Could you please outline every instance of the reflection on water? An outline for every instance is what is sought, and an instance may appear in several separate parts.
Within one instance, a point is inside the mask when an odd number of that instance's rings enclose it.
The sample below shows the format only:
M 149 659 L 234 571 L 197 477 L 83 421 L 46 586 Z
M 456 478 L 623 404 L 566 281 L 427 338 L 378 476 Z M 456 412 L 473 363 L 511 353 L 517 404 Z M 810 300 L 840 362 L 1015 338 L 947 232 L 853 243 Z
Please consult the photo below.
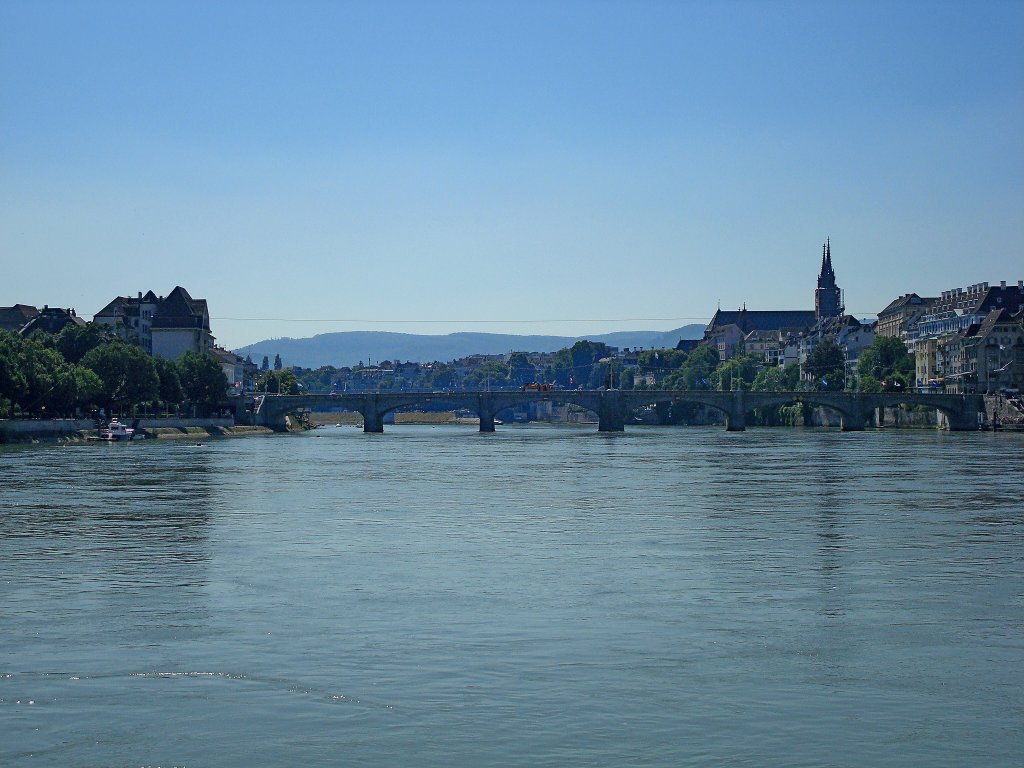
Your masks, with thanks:
M 605 436 L 586 428 L 511 427 L 486 436 L 464 428 L 400 427 L 376 436 L 339 428 L 298 436 L 183 444 L 0 449 L 0 765 L 287 765 L 346 761 L 362 765 L 1018 765 L 1022 750 L 1024 583 L 1020 494 L 1012 479 L 1024 476 L 1024 440 L 1012 435 L 765 429 L 736 434 L 700 429 L 637 429 Z M 978 464 L 998 444 L 999 468 Z

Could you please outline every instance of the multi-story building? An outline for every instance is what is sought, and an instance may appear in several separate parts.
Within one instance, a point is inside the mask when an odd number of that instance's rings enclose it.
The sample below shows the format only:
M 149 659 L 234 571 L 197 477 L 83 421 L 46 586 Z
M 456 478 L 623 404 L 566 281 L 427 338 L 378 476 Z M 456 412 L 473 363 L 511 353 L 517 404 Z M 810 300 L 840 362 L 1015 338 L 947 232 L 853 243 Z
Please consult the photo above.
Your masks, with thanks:
M 94 316 L 94 322 L 103 323 L 114 327 L 119 335 L 138 344 L 150 354 L 174 360 L 180 358 L 185 352 L 210 353 L 214 345 L 206 299 L 193 299 L 183 287 L 178 286 L 166 297 L 158 297 L 150 290 L 144 295 L 140 292 L 136 298 L 118 296 Z
M 936 298 L 923 298 L 915 293 L 909 293 L 896 298 L 884 309 L 878 315 L 876 332 L 878 336 L 907 338 L 909 331 L 937 300 Z
M 957 392 L 973 391 L 979 384 L 975 378 L 976 370 L 972 368 L 974 337 L 992 311 L 1005 310 L 1008 316 L 1021 311 L 1024 306 L 1024 281 L 1018 280 L 1017 285 L 1008 285 L 1004 280 L 997 286 L 981 283 L 945 291 L 921 314 L 916 323 L 907 329 L 908 346 L 915 356 L 916 373 L 919 387 L 933 389 L 941 384 L 946 390 Z
M 934 338 L 963 331 L 975 324 L 980 324 L 993 309 L 1005 309 L 1011 313 L 1017 312 L 1024 304 L 1024 281 L 1018 281 L 1017 286 L 1008 286 L 1005 280 L 997 287 L 990 287 L 988 283 L 980 283 L 943 292 L 920 318 L 908 335 L 911 343 L 921 338 Z
M 118 296 L 96 314 L 93 319 L 96 323 L 112 326 L 119 337 L 137 344 L 152 355 L 152 343 L 151 328 L 154 311 L 161 300 L 151 290 L 144 295 L 140 291 L 136 297 L 126 297 Z
M 177 359 L 189 351 L 201 354 L 208 354 L 214 347 L 214 338 L 211 332 L 208 307 L 205 299 L 193 299 L 183 287 L 177 286 L 167 297 L 158 303 L 153 315 L 151 328 L 152 340 L 152 354 L 169 359 Z

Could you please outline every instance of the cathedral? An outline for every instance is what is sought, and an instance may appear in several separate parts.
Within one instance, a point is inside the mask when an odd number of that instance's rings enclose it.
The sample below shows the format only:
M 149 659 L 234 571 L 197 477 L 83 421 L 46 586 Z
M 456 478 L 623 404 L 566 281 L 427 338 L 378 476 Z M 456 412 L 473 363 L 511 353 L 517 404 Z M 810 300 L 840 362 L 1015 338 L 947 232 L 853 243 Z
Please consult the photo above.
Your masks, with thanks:
M 745 306 L 737 310 L 717 310 L 705 330 L 703 341 L 718 349 L 724 360 L 729 358 L 739 342 L 752 332 L 768 332 L 774 335 L 799 334 L 831 319 L 843 317 L 844 311 L 842 292 L 836 283 L 836 278 L 831 259 L 830 240 L 823 244 L 821 267 L 814 296 L 814 310 L 747 310 Z
M 823 246 L 821 271 L 818 277 L 815 293 L 815 320 L 832 317 L 838 317 L 844 314 L 841 289 L 836 285 L 835 274 L 831 263 L 830 242 L 828 238 Z

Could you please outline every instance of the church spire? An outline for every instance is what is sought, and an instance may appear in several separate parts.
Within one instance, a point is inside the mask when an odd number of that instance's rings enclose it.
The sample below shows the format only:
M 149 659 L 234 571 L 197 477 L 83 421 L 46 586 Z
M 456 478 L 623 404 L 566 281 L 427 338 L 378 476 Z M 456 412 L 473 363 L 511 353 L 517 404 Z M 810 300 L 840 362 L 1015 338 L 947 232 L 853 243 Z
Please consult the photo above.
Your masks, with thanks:
M 841 292 L 836 284 L 834 271 L 831 260 L 830 238 L 828 236 L 823 246 L 821 270 L 818 279 L 815 294 L 815 311 L 818 319 L 839 316 L 843 312 Z

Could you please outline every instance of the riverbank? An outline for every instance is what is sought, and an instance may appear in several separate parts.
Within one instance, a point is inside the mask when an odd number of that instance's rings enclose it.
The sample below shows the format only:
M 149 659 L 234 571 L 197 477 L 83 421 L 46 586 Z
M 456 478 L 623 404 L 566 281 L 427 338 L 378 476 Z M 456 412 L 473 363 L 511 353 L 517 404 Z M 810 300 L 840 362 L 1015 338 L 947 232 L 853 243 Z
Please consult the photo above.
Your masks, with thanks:
M 415 411 L 413 412 L 400 412 L 388 415 L 385 420 L 385 424 L 416 424 L 420 425 L 457 424 L 479 424 L 479 417 L 461 417 L 456 415 L 454 411 L 441 411 L 433 412 Z M 331 425 L 360 426 L 364 422 L 361 414 L 357 412 L 320 412 L 316 411 L 309 414 L 309 422 L 315 426 L 320 425 L 327 426 Z
M 231 419 L 140 419 L 138 427 L 138 437 L 149 439 L 194 439 L 198 437 L 240 437 L 261 434 L 274 434 L 270 428 L 259 426 L 237 425 Z M 53 419 L 49 420 L 0 420 L 0 444 L 53 442 L 84 442 L 98 433 L 92 419 Z

